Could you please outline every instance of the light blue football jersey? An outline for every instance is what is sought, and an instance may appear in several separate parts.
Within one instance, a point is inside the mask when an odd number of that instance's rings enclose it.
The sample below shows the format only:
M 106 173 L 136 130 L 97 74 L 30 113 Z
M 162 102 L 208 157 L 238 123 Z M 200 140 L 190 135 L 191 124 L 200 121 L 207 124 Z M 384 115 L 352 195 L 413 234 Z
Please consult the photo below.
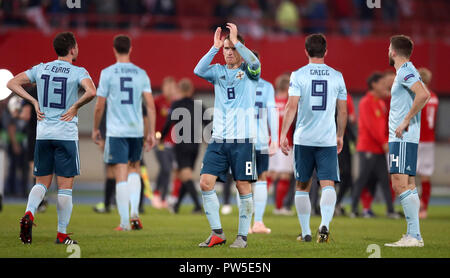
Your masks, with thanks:
M 294 144 L 298 145 L 324 147 L 337 146 L 336 135 L 335 113 L 337 100 L 347 100 L 347 92 L 344 80 L 342 74 L 325 64 L 320 64 L 310 63 L 291 74 L 290 81 L 289 96 L 300 96 L 298 107 L 297 120 L 294 135 Z
M 60 118 L 78 99 L 78 93 L 82 80 L 90 78 L 89 74 L 84 68 L 75 66 L 68 62 L 60 60 L 56 60 L 51 62 L 38 64 L 25 72 L 32 83 L 36 83 L 37 87 L 38 100 L 40 109 L 44 114 L 44 119 L 37 122 L 37 135 L 36 139 L 41 140 L 78 140 L 78 118 L 76 115 L 70 122 L 61 121 Z
M 210 63 L 219 50 L 213 46 L 208 53 L 202 58 L 194 71 L 194 73 L 210 82 L 214 85 L 215 96 L 212 138 L 219 139 L 255 139 L 256 135 L 255 103 L 256 95 L 255 93 L 260 73 L 260 69 L 253 71 L 250 65 L 244 61 L 238 69 L 228 69 L 227 65 L 215 64 L 210 66 Z M 235 48 L 243 47 L 242 43 L 236 43 Z M 259 69 L 259 62 L 256 58 L 256 64 Z M 245 52 L 251 52 L 245 48 Z M 239 52 L 244 59 L 243 53 Z
M 414 66 L 411 62 L 407 62 L 398 69 L 391 91 L 391 97 L 389 117 L 389 142 L 402 142 L 419 143 L 420 135 L 421 113 L 417 113 L 411 120 L 407 131 L 403 132 L 403 139 L 395 137 L 395 131 L 410 110 L 414 101 L 415 95 L 411 90 L 412 85 L 421 80 L 420 75 Z
M 131 63 L 117 63 L 102 70 L 100 77 L 99 86 L 96 95 L 107 98 L 107 111 L 106 136 L 111 137 L 133 137 L 131 138 L 143 137 L 144 131 L 142 108 L 142 103 L 143 93 L 151 93 L 150 79 L 144 70 Z
M 278 141 L 278 118 L 276 105 L 275 100 L 275 94 L 274 89 L 271 83 L 261 78 L 260 78 L 256 89 L 255 112 L 255 116 L 257 120 L 257 124 L 255 150 L 267 150 L 269 146 L 269 141 L 271 136 L 272 141 Z M 268 132 L 270 127 L 270 133 Z

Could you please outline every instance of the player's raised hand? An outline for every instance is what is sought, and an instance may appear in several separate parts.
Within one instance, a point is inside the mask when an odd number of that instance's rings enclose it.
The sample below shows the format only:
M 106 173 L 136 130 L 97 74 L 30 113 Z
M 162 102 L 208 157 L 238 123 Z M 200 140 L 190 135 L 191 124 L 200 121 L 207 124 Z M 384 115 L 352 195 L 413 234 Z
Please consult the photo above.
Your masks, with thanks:
M 342 151 L 343 147 L 343 137 L 337 137 L 337 152 L 338 154 Z
M 280 146 L 283 153 L 284 154 L 287 156 L 289 155 L 290 148 L 289 146 L 289 142 L 287 138 L 288 137 L 282 137 L 280 141 Z
M 397 128 L 395 131 L 395 133 L 397 138 L 403 138 L 403 133 L 404 131 L 408 131 L 409 123 L 410 123 L 409 121 L 405 119 Z
M 238 31 L 237 26 L 235 24 L 231 23 L 227 23 L 227 29 L 229 30 L 230 34 L 230 41 L 234 44 L 238 43 L 238 37 L 237 39 Z
M 60 118 L 61 121 L 71 121 L 76 115 L 77 117 L 78 108 L 77 108 L 73 105 L 68 109 L 66 113 L 63 114 Z
M 214 47 L 218 49 L 219 49 L 223 46 L 224 42 L 224 39 L 221 38 L 221 31 L 222 31 L 221 27 L 218 27 L 215 32 L 214 37 Z

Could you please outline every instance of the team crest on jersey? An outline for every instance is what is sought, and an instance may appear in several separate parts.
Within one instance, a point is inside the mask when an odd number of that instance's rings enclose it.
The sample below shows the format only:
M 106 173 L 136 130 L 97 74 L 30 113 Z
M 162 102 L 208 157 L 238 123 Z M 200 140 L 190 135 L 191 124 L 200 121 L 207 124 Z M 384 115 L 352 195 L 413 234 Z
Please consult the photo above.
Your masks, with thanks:
M 236 76 L 237 79 L 241 80 L 244 76 L 244 72 L 243 71 L 239 71 Z

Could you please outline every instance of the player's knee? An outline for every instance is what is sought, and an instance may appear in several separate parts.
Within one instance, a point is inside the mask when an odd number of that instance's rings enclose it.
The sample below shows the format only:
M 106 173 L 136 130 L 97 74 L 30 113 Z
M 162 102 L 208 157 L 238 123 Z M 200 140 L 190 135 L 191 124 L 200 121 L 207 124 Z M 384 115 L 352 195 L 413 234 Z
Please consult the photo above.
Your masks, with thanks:
M 214 186 L 214 184 L 208 180 L 208 179 L 203 176 L 200 179 L 200 187 L 202 191 L 209 191 L 213 190 Z
M 306 182 L 307 183 L 303 182 L 297 181 L 296 186 L 296 190 L 299 191 L 303 191 L 307 190 L 309 186 L 307 185 L 310 183 Z

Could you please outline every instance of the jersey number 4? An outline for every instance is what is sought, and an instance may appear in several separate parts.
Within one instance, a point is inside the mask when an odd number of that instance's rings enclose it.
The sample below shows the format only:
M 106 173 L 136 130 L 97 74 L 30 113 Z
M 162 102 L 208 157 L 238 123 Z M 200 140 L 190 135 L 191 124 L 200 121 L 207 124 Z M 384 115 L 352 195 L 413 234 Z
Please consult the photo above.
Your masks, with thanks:
M 60 88 L 55 88 L 53 92 L 55 94 L 59 94 L 61 98 L 59 103 L 48 103 L 49 95 L 48 97 L 49 91 L 50 75 L 43 74 L 40 78 L 44 80 L 44 92 L 43 107 L 47 107 L 61 109 L 65 109 L 66 107 L 66 94 L 67 82 L 67 78 L 63 77 L 53 77 L 52 82 L 60 83 L 61 84 Z
M 321 97 L 322 99 L 322 103 L 320 106 L 314 105 L 312 106 L 312 110 L 317 111 L 321 111 L 326 110 L 327 100 L 327 80 L 312 80 L 312 88 L 311 95 L 314 96 Z

